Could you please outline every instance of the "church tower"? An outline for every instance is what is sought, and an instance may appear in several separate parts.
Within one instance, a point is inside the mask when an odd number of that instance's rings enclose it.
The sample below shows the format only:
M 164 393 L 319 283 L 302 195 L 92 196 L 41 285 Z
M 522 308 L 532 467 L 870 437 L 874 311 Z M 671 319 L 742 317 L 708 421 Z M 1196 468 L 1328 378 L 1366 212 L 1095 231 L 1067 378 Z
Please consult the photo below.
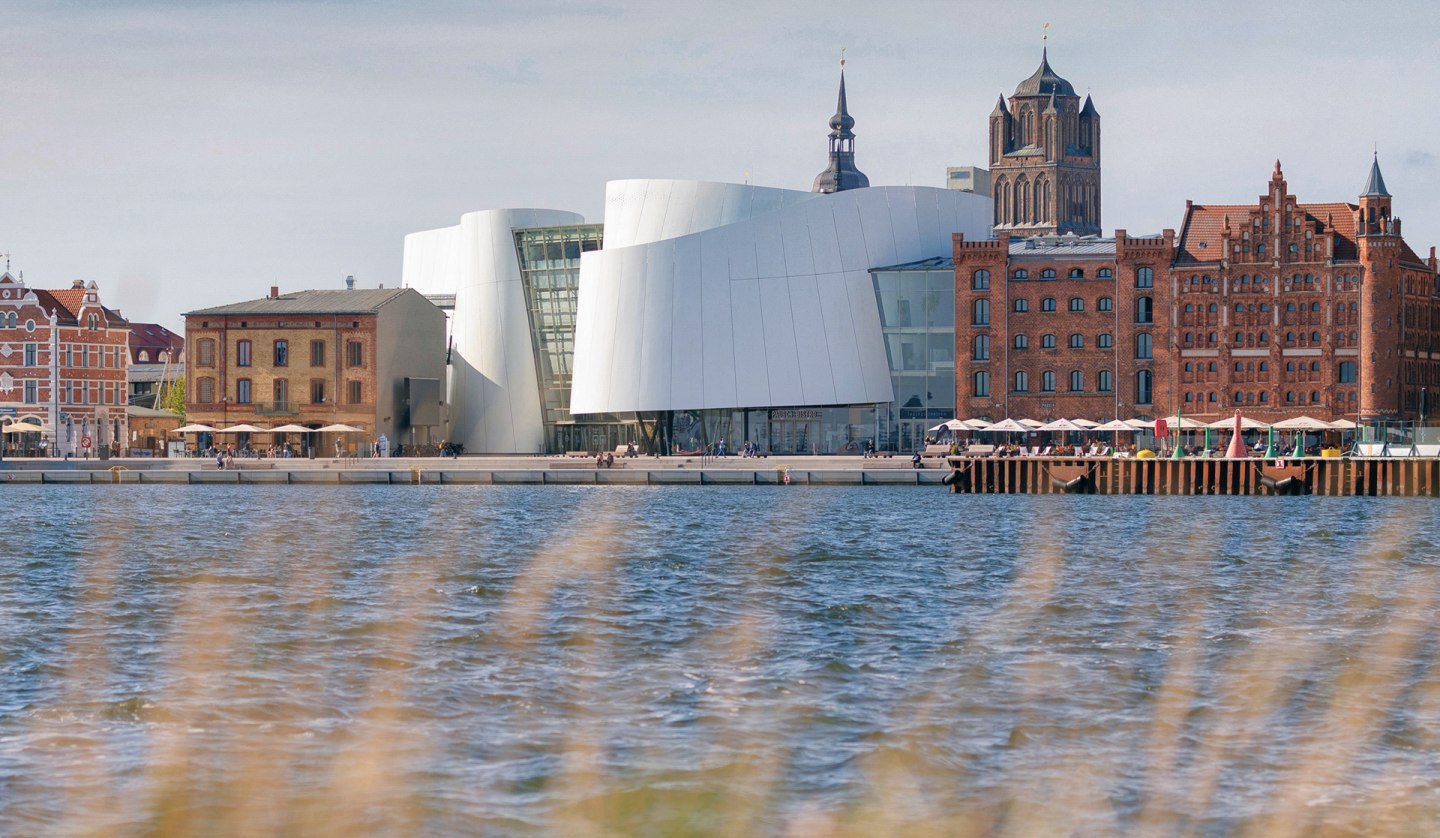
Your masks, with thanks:
M 1048 62 L 1048 50 L 1042 50 L 1042 61 L 1035 73 L 1020 83 L 1007 103 L 1002 94 L 989 119 L 989 158 L 994 204 L 994 232 L 1022 236 L 1063 234 L 1098 235 L 1101 231 L 1100 115 L 1088 94 L 1082 103 L 1070 82 L 1057 75 Z
M 831 193 L 849 189 L 869 187 L 868 177 L 857 169 L 854 162 L 854 119 L 848 114 L 845 85 L 844 71 L 842 66 L 836 114 L 828 121 L 831 131 L 829 135 L 829 166 L 814 179 L 812 192 Z

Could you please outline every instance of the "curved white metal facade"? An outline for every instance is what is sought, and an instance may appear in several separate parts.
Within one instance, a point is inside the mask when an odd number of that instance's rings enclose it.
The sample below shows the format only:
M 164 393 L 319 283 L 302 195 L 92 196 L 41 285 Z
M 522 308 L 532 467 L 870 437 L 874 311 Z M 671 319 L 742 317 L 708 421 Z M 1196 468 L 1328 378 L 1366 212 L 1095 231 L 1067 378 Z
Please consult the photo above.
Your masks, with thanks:
M 568 211 L 537 209 L 504 209 L 467 213 L 458 226 L 406 235 L 403 283 L 428 294 L 456 294 L 449 388 L 451 438 L 463 443 L 470 453 L 534 453 L 544 451 L 544 428 L 528 310 L 512 231 L 517 228 L 581 224 L 584 217 Z
M 629 180 L 607 186 L 604 249 L 581 257 L 571 412 L 575 414 L 777 406 L 812 406 L 890 402 L 894 396 L 869 269 L 950 254 L 952 233 L 963 232 L 968 240 L 990 236 L 991 201 L 975 194 L 924 187 L 876 187 L 821 194 L 727 184 Z

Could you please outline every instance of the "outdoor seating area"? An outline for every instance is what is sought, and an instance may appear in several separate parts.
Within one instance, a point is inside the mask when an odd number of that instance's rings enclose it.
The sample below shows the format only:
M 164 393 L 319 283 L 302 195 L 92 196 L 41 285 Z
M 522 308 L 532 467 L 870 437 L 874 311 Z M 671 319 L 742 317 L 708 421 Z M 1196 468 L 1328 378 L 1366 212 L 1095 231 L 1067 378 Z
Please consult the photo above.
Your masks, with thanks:
M 1349 420 L 1328 421 L 1302 415 L 1268 423 L 1238 414 L 1208 423 L 1180 415 L 1158 418 L 1113 419 L 1103 423 L 1085 419 L 1056 419 L 1047 421 L 1007 418 L 999 421 L 954 418 L 931 428 L 921 457 L 935 456 L 932 452 L 944 448 L 954 457 L 1125 457 L 1216 458 L 1256 457 L 1270 459 L 1320 457 L 1440 457 L 1440 444 L 1422 443 L 1396 436 L 1395 429 L 1374 429 Z

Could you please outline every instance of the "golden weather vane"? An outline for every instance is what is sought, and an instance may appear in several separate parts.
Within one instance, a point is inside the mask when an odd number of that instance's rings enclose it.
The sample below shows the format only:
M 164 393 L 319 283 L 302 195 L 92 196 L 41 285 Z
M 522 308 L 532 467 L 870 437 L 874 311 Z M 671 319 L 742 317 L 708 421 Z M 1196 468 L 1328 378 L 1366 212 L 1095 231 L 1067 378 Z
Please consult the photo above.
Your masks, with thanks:
M 1050 25 L 1049 21 L 1042 24 L 1042 43 L 1048 41 L 1048 29 Z
M 846 48 L 842 47 L 840 50 L 840 65 L 843 70 L 844 65 L 845 67 L 846 60 L 845 56 Z

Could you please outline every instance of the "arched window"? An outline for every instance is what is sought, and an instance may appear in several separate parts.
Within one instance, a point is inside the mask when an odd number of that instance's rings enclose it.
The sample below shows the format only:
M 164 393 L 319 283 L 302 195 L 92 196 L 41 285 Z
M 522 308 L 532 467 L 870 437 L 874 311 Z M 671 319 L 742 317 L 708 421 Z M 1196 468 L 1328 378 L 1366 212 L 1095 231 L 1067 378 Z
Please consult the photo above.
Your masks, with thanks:
M 1014 392 L 1028 392 L 1028 374 L 1024 371 L 1017 371 L 1014 376 Z
M 1073 268 L 1069 271 L 1068 278 L 1079 279 L 1084 277 L 1084 271 L 1080 268 Z
M 1042 303 L 1041 312 L 1056 312 L 1056 302 L 1055 298 L 1046 297 L 1042 299 Z
M 988 335 L 981 334 L 974 337 L 972 348 L 972 359 L 981 361 L 990 359 L 990 339 Z
M 1097 301 L 1097 310 L 1103 312 L 1113 311 L 1113 299 L 1107 296 L 1102 296 Z
M 1183 339 L 1184 343 L 1188 344 L 1193 343 L 1194 339 L 1194 333 L 1190 332 L 1185 332 Z
M 1244 334 L 1240 332 L 1236 332 L 1235 335 L 1234 342 L 1237 344 L 1243 343 L 1244 339 Z
M 1264 331 L 1260 331 L 1258 338 L 1258 343 L 1263 344 L 1268 343 L 1268 333 Z
M 1069 373 L 1069 390 L 1073 392 L 1080 392 L 1084 390 L 1083 381 L 1083 372 L 1079 370 L 1074 370 Z
M 1259 403 L 1263 404 L 1268 403 L 1268 391 L 1262 391 L 1259 395 Z
M 1097 338 L 1097 347 L 1102 349 L 1113 347 L 1113 336 L 1108 333 L 1101 333 Z
M 1142 267 L 1136 270 L 1135 288 L 1153 288 L 1153 269 L 1146 267 Z
M 1100 370 L 1097 376 L 1097 390 L 1100 392 L 1112 392 L 1112 373 L 1108 370 Z
M 1292 391 L 1287 391 L 1285 394 L 1285 399 L 1286 403 L 1294 403 L 1295 399 L 1295 393 Z
M 972 304 L 972 325 L 988 325 L 990 322 L 990 307 L 988 299 L 975 299 Z
M 1113 278 L 1113 273 L 1111 269 L 1107 268 L 1100 268 L 1097 273 L 1097 278 L 1102 279 L 1109 279 Z
M 1084 344 L 1084 339 L 1082 334 L 1076 333 L 1072 333 L 1069 338 L 1069 347 L 1073 349 L 1079 348 L 1083 348 Z
M 1213 403 L 1217 402 L 1217 394 L 1213 391 L 1208 393 L 1208 402 Z
M 1028 337 L 1024 334 L 1016 334 L 1014 337 L 1014 348 L 1023 350 L 1028 348 Z
M 974 389 L 974 395 L 978 397 L 988 397 L 990 394 L 990 377 L 988 372 L 984 371 L 978 371 L 973 375 Z
M 1136 373 L 1136 387 L 1135 404 L 1140 405 L 1149 405 L 1152 401 L 1153 377 L 1151 371 L 1147 370 L 1141 370 Z
M 1310 340 L 1313 342 L 1320 342 L 1321 338 L 1319 331 L 1313 331 L 1310 336 Z
M 1310 309 L 1313 312 L 1320 312 L 1320 304 L 1317 302 L 1312 302 Z
M 1216 332 L 1210 332 L 1208 335 L 1208 342 L 1213 343 L 1217 342 L 1218 336 Z
M 1285 309 L 1287 313 L 1296 311 L 1296 307 L 1294 302 L 1288 302 Z
M 977 270 L 972 275 L 972 290 L 988 290 L 990 287 L 990 272 L 987 270 Z
M 1187 403 L 1192 403 L 1194 399 L 1194 394 L 1187 391 L 1184 395 L 1184 401 Z
M 1152 336 L 1148 333 L 1141 333 L 1136 335 L 1136 347 L 1135 358 L 1145 360 L 1153 358 L 1153 353 Z
M 1056 348 L 1056 336 L 1053 334 L 1044 334 L 1042 337 L 1042 349 L 1052 349 Z
M 1041 388 L 1042 392 L 1055 392 L 1055 373 L 1052 371 L 1044 371 L 1042 374 L 1042 381 Z
M 1353 361 L 1346 361 L 1339 364 L 1338 373 L 1338 382 L 1344 384 L 1352 384 L 1357 382 L 1357 364 Z
M 1208 308 L 1208 313 L 1217 313 L 1217 304 L 1211 303 Z
M 1077 297 L 1072 297 L 1069 302 L 1069 311 L 1076 312 L 1084 311 L 1084 302 L 1083 298 Z
M 1146 296 L 1136 297 L 1135 308 L 1135 323 L 1146 324 L 1153 322 L 1153 305 L 1152 298 Z
M 139 350 L 137 359 L 138 363 L 149 363 L 149 351 L 144 349 Z
M 1314 362 L 1311 362 L 1310 367 L 1311 372 L 1318 372 L 1320 368 L 1320 365 L 1318 361 Z
M 1286 362 L 1285 370 L 1292 373 L 1295 371 L 1295 364 L 1292 360 L 1292 362 Z
M 1056 271 L 1050 268 L 1042 269 L 1041 276 L 1042 279 L 1056 279 Z
M 1318 403 L 1320 400 L 1320 395 L 1318 391 L 1312 391 L 1310 395 L 1310 401 L 1313 403 Z
M 1238 373 L 1244 371 L 1244 366 L 1243 362 L 1235 362 L 1234 367 L 1234 371 Z
M 1014 301 L 1014 311 L 1019 312 L 1028 312 L 1029 309 L 1028 304 L 1028 300 L 1024 298 L 1016 298 Z
M 1187 374 L 1194 371 L 1194 366 L 1192 362 L 1186 362 L 1184 366 L 1184 370 Z
M 1244 310 L 1244 305 L 1240 303 L 1236 303 L 1234 308 L 1235 312 L 1239 313 Z
M 1259 362 L 1258 371 L 1261 372 L 1268 372 L 1268 362 L 1264 361 Z
M 1022 269 L 1018 269 L 1012 272 L 1012 279 L 1021 280 L 1028 279 L 1028 272 Z
M 1187 313 L 1191 313 L 1194 309 L 1193 304 L 1187 303 L 1185 306 L 1184 311 Z
M 1293 343 L 1295 340 L 1295 334 L 1292 332 L 1287 332 L 1285 338 L 1285 343 Z

